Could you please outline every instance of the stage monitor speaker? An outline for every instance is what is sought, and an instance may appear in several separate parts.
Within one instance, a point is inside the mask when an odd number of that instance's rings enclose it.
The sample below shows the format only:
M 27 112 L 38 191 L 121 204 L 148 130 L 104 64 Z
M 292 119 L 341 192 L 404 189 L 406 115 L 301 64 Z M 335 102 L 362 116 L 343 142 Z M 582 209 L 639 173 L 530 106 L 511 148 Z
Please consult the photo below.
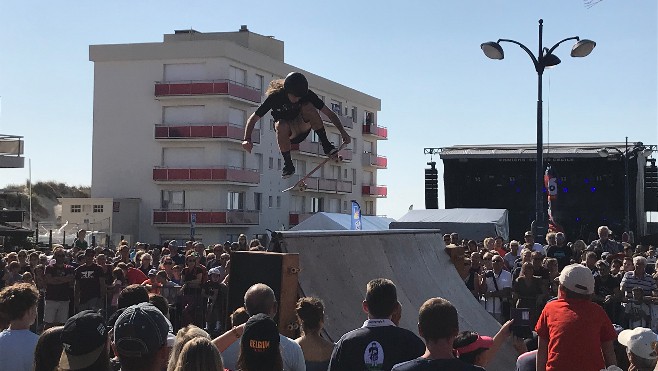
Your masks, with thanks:
M 658 211 L 658 168 L 655 163 L 655 159 L 648 159 L 644 174 L 644 189 L 645 211 Z
M 435 167 L 436 162 L 427 162 L 431 167 L 425 169 L 425 209 L 438 209 L 438 171 Z
M 230 260 L 230 280 L 228 294 L 228 313 L 232 313 L 236 309 L 244 305 L 244 295 L 249 287 L 257 283 L 263 283 L 272 288 L 275 294 L 278 306 L 278 313 L 275 319 L 278 324 L 280 333 L 286 336 L 295 338 L 298 328 L 295 311 L 298 295 L 299 254 L 286 253 L 256 252 L 234 252 Z

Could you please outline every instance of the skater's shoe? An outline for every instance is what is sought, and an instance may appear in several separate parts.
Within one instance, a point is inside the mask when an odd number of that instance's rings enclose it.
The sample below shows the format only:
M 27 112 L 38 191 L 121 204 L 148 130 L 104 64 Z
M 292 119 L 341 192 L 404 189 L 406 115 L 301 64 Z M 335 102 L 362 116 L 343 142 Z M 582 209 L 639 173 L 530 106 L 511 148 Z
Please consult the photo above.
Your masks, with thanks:
M 293 175 L 295 172 L 295 167 L 291 164 L 289 165 L 285 165 L 282 170 L 282 175 L 280 176 L 284 179 L 286 179 Z
M 323 146 L 323 147 L 325 154 L 329 157 L 336 157 L 338 153 L 338 149 L 332 144 L 327 144 L 329 145 Z

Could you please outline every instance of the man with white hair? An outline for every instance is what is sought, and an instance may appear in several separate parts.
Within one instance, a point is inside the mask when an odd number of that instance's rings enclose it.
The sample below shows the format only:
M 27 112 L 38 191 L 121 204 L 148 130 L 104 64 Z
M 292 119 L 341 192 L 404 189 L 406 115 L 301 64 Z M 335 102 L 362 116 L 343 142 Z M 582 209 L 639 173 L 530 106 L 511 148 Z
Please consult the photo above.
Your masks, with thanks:
M 647 262 L 645 257 L 641 256 L 637 256 L 633 258 L 634 270 L 625 273 L 621 281 L 620 288 L 625 297 L 631 297 L 633 288 L 638 287 L 642 288 L 645 296 L 651 296 L 655 293 L 658 295 L 657 285 L 654 279 L 646 273 L 646 268 Z
M 597 231 L 600 239 L 592 241 L 592 242 L 587 249 L 588 250 L 596 252 L 599 258 L 603 252 L 607 252 L 615 254 L 623 251 L 620 244 L 613 240 L 609 239 L 610 231 L 607 226 L 600 226 Z
M 626 351 L 630 364 L 628 371 L 649 371 L 655 369 L 657 362 L 656 346 L 658 342 L 658 336 L 647 328 L 639 327 L 634 329 L 622 331 L 618 336 L 618 342 L 622 345 L 626 347 Z

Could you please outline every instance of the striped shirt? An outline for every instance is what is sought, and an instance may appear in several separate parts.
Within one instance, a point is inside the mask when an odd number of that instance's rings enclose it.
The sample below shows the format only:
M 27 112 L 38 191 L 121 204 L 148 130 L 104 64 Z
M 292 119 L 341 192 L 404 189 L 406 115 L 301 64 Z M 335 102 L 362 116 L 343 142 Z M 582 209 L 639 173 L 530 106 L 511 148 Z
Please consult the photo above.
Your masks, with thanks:
M 621 281 L 620 288 L 623 293 L 630 293 L 633 288 L 638 287 L 642 288 L 645 296 L 651 296 L 653 291 L 657 291 L 657 286 L 655 281 L 652 276 L 645 273 L 642 278 L 636 277 L 635 272 L 631 271 L 625 273 Z

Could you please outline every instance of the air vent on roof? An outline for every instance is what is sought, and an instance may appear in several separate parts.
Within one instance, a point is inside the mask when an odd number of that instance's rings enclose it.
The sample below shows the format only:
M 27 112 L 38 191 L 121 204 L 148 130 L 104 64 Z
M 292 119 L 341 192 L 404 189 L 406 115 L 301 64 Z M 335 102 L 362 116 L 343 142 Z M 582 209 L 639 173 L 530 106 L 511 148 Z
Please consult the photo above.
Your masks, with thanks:
M 238 31 L 243 32 L 249 32 L 247 25 L 241 25 L 240 30 Z

